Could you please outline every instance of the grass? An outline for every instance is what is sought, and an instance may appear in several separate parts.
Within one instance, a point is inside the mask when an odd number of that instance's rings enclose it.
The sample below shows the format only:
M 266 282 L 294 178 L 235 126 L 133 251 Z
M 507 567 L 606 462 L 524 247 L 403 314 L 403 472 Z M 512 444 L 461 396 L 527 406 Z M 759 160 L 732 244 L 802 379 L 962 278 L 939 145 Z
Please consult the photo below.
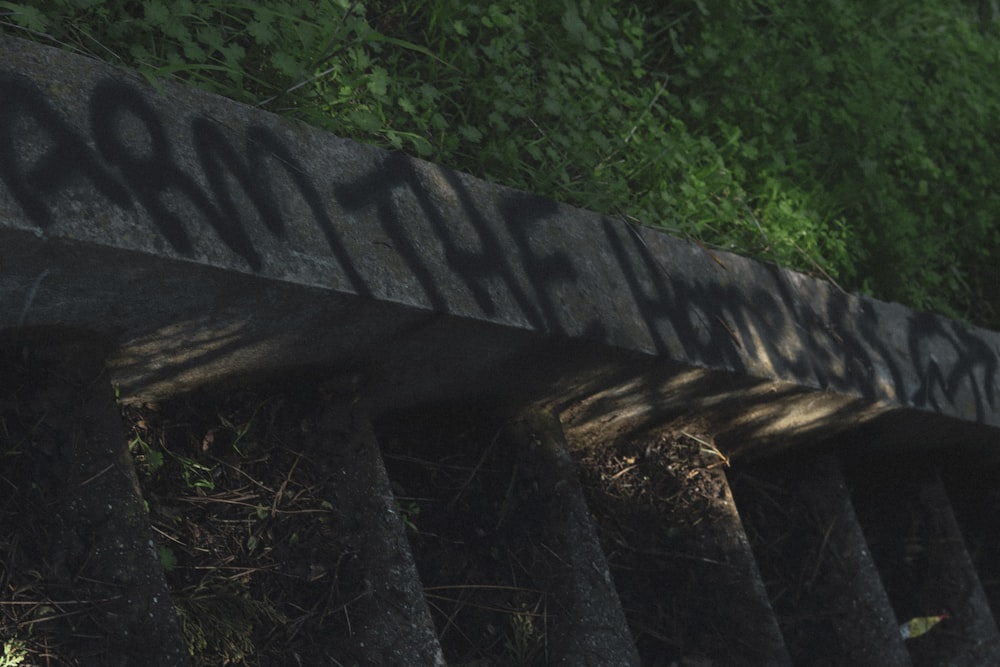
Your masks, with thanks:
M 181 628 L 190 653 L 203 663 L 208 659 L 224 665 L 244 663 L 260 652 L 255 641 L 255 634 L 260 634 L 260 629 L 270 626 L 287 624 L 288 620 L 268 599 L 254 599 L 245 581 L 236 580 L 217 571 L 209 571 L 198 583 L 175 592 L 174 599 Z
M 1000 297 L 993 288 L 999 239 L 994 224 L 1000 200 L 990 193 L 998 167 L 991 120 L 997 112 L 995 24 L 940 0 L 898 3 L 878 8 L 856 0 L 818 12 L 802 0 L 776 7 L 740 0 L 622 6 L 609 0 L 570 0 L 552 3 L 427 0 L 357 2 L 352 0 L 176 3 L 50 0 L 40 5 L 3 1 L 0 28 L 137 69 L 153 81 L 177 78 L 274 112 L 299 118 L 340 135 L 406 152 L 501 183 L 812 273 L 850 288 L 987 324 L 997 322 Z

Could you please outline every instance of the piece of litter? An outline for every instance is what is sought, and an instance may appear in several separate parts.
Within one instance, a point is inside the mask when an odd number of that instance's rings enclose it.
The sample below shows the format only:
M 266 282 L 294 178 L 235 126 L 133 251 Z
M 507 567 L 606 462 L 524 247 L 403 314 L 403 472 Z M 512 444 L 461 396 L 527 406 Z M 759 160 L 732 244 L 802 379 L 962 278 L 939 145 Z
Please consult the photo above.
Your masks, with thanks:
M 926 633 L 943 620 L 950 617 L 946 615 L 940 615 L 919 617 L 915 617 L 904 623 L 899 628 L 901 636 L 904 640 L 914 638 L 922 635 Z

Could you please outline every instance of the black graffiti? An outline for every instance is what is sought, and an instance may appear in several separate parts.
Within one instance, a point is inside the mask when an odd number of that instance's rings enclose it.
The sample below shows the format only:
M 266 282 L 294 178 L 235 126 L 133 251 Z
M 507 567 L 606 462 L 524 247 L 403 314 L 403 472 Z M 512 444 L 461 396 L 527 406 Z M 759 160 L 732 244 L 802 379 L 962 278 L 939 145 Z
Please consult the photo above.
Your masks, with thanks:
M 449 312 L 449 304 L 441 291 L 425 256 L 418 251 L 409 235 L 414 221 L 401 219 L 399 209 L 392 201 L 392 192 L 403 187 L 415 198 L 422 214 L 442 246 L 448 270 L 466 286 L 483 314 L 490 317 L 497 313 L 496 297 L 490 292 L 490 285 L 499 282 L 533 328 L 539 331 L 560 332 L 557 309 L 543 294 L 553 285 L 575 282 L 575 270 L 566 253 L 556 252 L 541 259 L 530 252 L 518 258 L 535 292 L 534 299 L 523 286 L 513 265 L 514 259 L 505 252 L 496 231 L 484 217 L 454 171 L 437 167 L 438 174 L 458 197 L 471 234 L 460 238 L 453 223 L 446 220 L 431 198 L 410 158 L 400 153 L 390 153 L 376 170 L 354 181 L 336 186 L 335 193 L 337 201 L 348 213 L 375 206 L 381 226 L 421 287 L 432 308 L 440 312 Z M 500 204 L 506 223 L 523 249 L 526 245 L 526 234 L 532 222 L 556 212 L 556 204 L 550 200 L 513 196 Z
M 206 116 L 194 115 L 190 122 L 190 139 L 206 188 L 179 164 L 159 115 L 143 92 L 119 79 L 108 79 L 97 83 L 89 99 L 89 130 L 96 151 L 64 120 L 32 81 L 15 75 L 0 78 L 0 93 L 6 101 L 0 123 L 4 159 L 0 176 L 33 222 L 44 228 L 53 222 L 48 200 L 76 180 L 89 181 L 115 205 L 128 209 L 138 203 L 174 252 L 191 256 L 195 250 L 190 230 L 205 222 L 222 242 L 254 271 L 261 271 L 263 259 L 248 231 L 251 216 L 279 240 L 286 234 L 283 212 L 272 183 L 280 174 L 289 180 L 302 198 L 356 293 L 370 297 L 372 292 L 347 251 L 328 212 L 329 208 L 305 169 L 271 129 L 253 124 L 244 130 L 245 144 L 240 151 L 231 139 L 235 131 Z M 553 200 L 517 193 L 498 204 L 521 256 L 510 257 L 493 226 L 486 220 L 455 172 L 439 168 L 439 176 L 450 185 L 460 200 L 470 234 L 459 234 L 439 211 L 408 157 L 391 153 L 371 174 L 334 187 L 334 199 L 348 213 L 374 205 L 380 224 L 435 310 L 446 312 L 450 306 L 425 259 L 408 234 L 413 220 L 402 220 L 391 193 L 401 187 L 416 201 L 424 218 L 441 244 L 448 270 L 464 284 L 485 316 L 496 315 L 498 290 L 515 302 L 530 326 L 540 331 L 561 332 L 560 303 L 551 295 L 576 280 L 575 268 L 565 253 L 537 254 L 530 244 L 531 228 L 558 210 Z M 20 157 L 24 152 L 14 136 L 20 123 L 33 123 L 50 147 L 48 154 L 28 165 Z M 603 329 L 595 319 L 586 326 L 587 336 L 601 338 Z
M 767 267 L 771 274 L 766 286 L 734 283 L 731 278 L 712 280 L 669 270 L 627 226 L 604 220 L 604 238 L 615 255 L 623 279 L 659 355 L 671 356 L 670 343 L 682 345 L 684 357 L 696 363 L 749 375 L 756 372 L 747 361 L 766 358 L 778 377 L 814 379 L 820 389 L 857 393 L 869 400 L 888 400 L 941 412 L 947 407 L 956 408 L 962 414 L 983 422 L 997 405 L 998 350 L 960 324 L 934 315 L 914 313 L 905 324 L 906 352 L 892 349 L 874 302 L 831 291 L 821 312 L 790 287 L 779 268 Z M 706 261 L 712 271 L 727 272 Z
M 733 336 L 723 316 L 727 302 L 733 297 L 716 284 L 704 285 L 670 273 L 650 251 L 640 237 L 633 233 L 625 226 L 604 218 L 602 222 L 606 240 L 615 255 L 630 293 L 645 323 L 657 353 L 663 355 L 670 355 L 668 340 L 678 341 L 684 348 L 684 353 L 692 360 L 708 366 L 727 366 L 738 372 L 745 371 L 739 340 Z
M 259 257 L 243 243 L 231 235 L 221 223 L 218 211 L 196 182 L 174 162 L 166 135 L 155 112 L 134 88 L 112 80 L 99 83 L 91 98 L 91 126 L 96 146 L 106 162 L 115 167 L 174 249 L 184 254 L 192 254 L 193 248 L 180 213 L 171 209 L 163 199 L 168 194 L 181 194 L 218 230 L 223 241 L 246 259 L 255 270 L 260 268 Z M 145 155 L 134 152 L 135 138 L 122 136 L 120 126 L 127 121 L 128 115 L 140 122 L 148 137 L 149 150 Z
M 974 408 L 977 422 L 985 418 L 985 406 L 996 406 L 994 391 L 998 360 L 985 342 L 954 322 L 949 322 L 940 317 L 919 312 L 910 318 L 909 326 L 912 333 L 909 340 L 911 358 L 915 360 L 920 383 L 909 398 L 916 406 L 929 406 L 939 411 L 945 404 L 955 406 L 958 390 L 964 386 L 972 387 L 973 397 L 969 407 Z M 955 357 L 944 363 L 931 349 L 936 349 L 938 354 Z
M 407 225 L 399 219 L 397 207 L 392 203 L 391 190 L 408 183 L 409 179 L 404 157 L 393 153 L 383 163 L 380 168 L 353 181 L 336 187 L 334 195 L 347 212 L 355 211 L 374 205 L 377 210 L 377 216 L 385 232 L 391 240 L 393 247 L 406 264 L 411 274 L 416 278 L 433 309 L 440 312 L 446 310 L 446 300 L 429 268 L 425 264 L 421 255 L 406 234 Z
M 466 178 L 445 168 L 423 165 L 399 153 L 385 154 L 371 170 L 352 180 L 319 186 L 289 146 L 271 128 L 256 124 L 234 129 L 205 115 L 193 114 L 185 127 L 199 174 L 186 171 L 177 155 L 182 150 L 145 93 L 117 79 L 102 80 L 91 93 L 85 131 L 68 122 L 30 79 L 0 73 L 0 179 L 31 222 L 43 229 L 53 225 L 56 196 L 71 188 L 90 187 L 120 209 L 143 209 L 157 232 L 176 253 L 191 256 L 196 250 L 192 234 L 207 228 L 255 273 L 265 269 L 261 244 L 269 241 L 248 231 L 260 228 L 279 242 L 288 235 L 289 193 L 301 200 L 355 293 L 373 297 L 373 291 L 340 234 L 347 224 L 331 217 L 337 210 L 352 219 L 373 219 L 418 286 L 433 312 L 472 314 L 460 301 L 463 288 L 483 316 L 525 325 L 535 331 L 644 348 L 634 326 L 608 321 L 609 313 L 584 315 L 579 308 L 568 314 L 568 295 L 579 288 L 596 289 L 602 284 L 623 301 L 618 312 L 634 318 L 656 355 L 741 374 L 799 380 L 811 377 L 819 388 L 942 411 L 952 409 L 983 422 L 997 406 L 998 347 L 956 323 L 932 315 L 912 314 L 905 324 L 905 349 L 884 339 L 886 327 L 874 302 L 832 292 L 819 304 L 807 302 L 779 269 L 755 270 L 759 284 L 740 284 L 720 262 L 715 274 L 666 265 L 639 232 L 604 217 L 599 225 L 613 265 L 607 276 L 591 276 L 566 243 L 552 250 L 544 240 L 560 234 L 551 221 L 565 217 L 554 201 L 525 193 L 492 190 L 484 200 Z M 632 338 L 612 340 L 611 331 L 624 331 Z M 430 252 L 424 244 L 430 237 L 439 245 Z
M 534 289 L 536 302 L 545 320 L 545 330 L 555 333 L 566 333 L 557 314 L 562 310 L 563 304 L 561 300 L 557 303 L 552 296 L 559 287 L 576 283 L 578 278 L 577 269 L 565 253 L 537 254 L 531 243 L 531 231 L 538 223 L 554 215 L 558 207 L 553 200 L 525 193 L 520 193 L 506 198 L 500 203 L 499 212 L 509 228 L 518 252 L 521 265 Z M 606 340 L 605 327 L 594 318 L 583 329 L 583 336 L 595 340 Z M 518 303 L 524 302 L 523 295 L 517 293 Z M 465 202 L 466 209 L 473 209 L 472 202 Z
M 283 214 L 272 185 L 273 164 L 279 165 L 305 202 L 356 293 L 370 296 L 370 290 L 346 254 L 313 181 L 268 127 L 248 126 L 243 155 L 236 149 L 223 127 L 211 118 L 195 115 L 190 122 L 191 140 L 209 192 L 177 163 L 160 117 L 140 90 L 112 78 L 96 84 L 90 98 L 89 128 L 96 150 L 92 149 L 29 79 L 14 74 L 1 74 L 0 85 L 0 177 L 31 221 L 43 229 L 54 223 L 50 203 L 54 195 L 78 182 L 88 182 L 115 205 L 128 210 L 138 203 L 173 250 L 186 256 L 195 252 L 189 229 L 199 222 L 206 222 L 221 241 L 254 271 L 262 270 L 262 257 L 247 230 L 251 216 L 256 217 L 269 232 L 279 239 L 286 233 Z M 34 143 L 46 146 L 48 150 L 32 161 L 23 157 L 30 152 L 17 139 L 29 129 Z M 230 183 L 238 184 L 252 210 L 237 205 Z
M 335 257 L 344 270 L 351 285 L 357 294 L 368 297 L 372 295 L 371 289 L 358 271 L 339 236 L 324 204 L 323 199 L 307 172 L 289 150 L 271 130 L 258 126 L 251 126 L 247 131 L 247 148 L 253 181 L 267 191 L 267 202 L 276 201 L 271 185 L 271 172 L 267 165 L 273 164 L 281 169 L 292 182 L 308 207 Z M 284 236 L 284 224 L 279 210 L 275 209 L 274 221 L 268 225 L 275 234 Z
M 88 181 L 103 195 L 120 207 L 129 207 L 131 200 L 129 193 L 101 164 L 99 158 L 60 116 L 31 81 L 15 75 L 0 73 L 0 156 L 0 177 L 33 222 L 44 228 L 53 223 L 51 209 L 47 202 L 50 197 L 75 181 Z M 41 134 L 48 139 L 49 148 L 31 164 L 27 164 L 17 138 L 21 135 L 30 136 Z

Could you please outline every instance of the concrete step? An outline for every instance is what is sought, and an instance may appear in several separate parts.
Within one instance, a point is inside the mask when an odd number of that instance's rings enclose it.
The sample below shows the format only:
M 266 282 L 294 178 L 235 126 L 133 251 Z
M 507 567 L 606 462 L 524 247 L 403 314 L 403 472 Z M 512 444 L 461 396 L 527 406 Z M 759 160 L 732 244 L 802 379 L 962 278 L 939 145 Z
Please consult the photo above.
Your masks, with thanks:
M 1000 338 L 998 334 L 842 291 L 823 281 L 467 176 L 420 160 L 358 144 L 165 79 L 154 89 L 141 76 L 52 48 L 0 35 L 0 274 L 0 329 L 38 337 L 54 329 L 88 331 L 107 340 L 111 376 L 128 402 L 159 400 L 223 380 L 296 367 L 365 366 L 372 412 L 490 393 L 512 400 L 537 400 L 559 414 L 571 438 L 607 436 L 606 427 L 645 431 L 676 414 L 695 411 L 714 422 L 718 440 L 757 454 L 819 440 L 878 420 L 885 445 L 933 444 L 957 431 L 935 427 L 950 418 L 961 426 L 963 440 L 995 456 Z
M 639 660 L 558 423 L 554 417 L 543 412 L 515 413 L 472 405 L 457 405 L 405 414 L 380 424 L 380 437 L 401 504 L 413 513 L 411 539 L 450 665 L 639 665 Z
M 548 640 L 550 656 L 549 664 L 586 667 L 638 667 L 639 657 L 632 639 L 602 550 L 558 418 L 544 411 L 525 411 L 513 416 L 504 429 L 506 444 L 518 462 L 518 487 L 534 491 L 521 504 L 517 511 L 531 515 L 534 529 L 527 539 L 545 548 L 554 557 L 552 578 L 551 605 L 563 613 L 555 613 Z
M 167 667 L 190 664 L 130 458 L 128 444 L 100 347 L 81 341 L 56 347 L 19 346 L 0 358 L 0 449 L 0 475 L 3 481 L 0 521 L 0 569 L 3 640 L 9 646 L 20 645 L 56 664 L 145 664 Z
M 3 396 L 4 488 L 12 568 L 4 573 L 4 641 L 21 641 L 25 630 L 59 627 L 62 636 L 33 635 L 118 661 L 141 634 L 167 664 L 180 656 L 164 585 L 170 587 L 186 638 L 206 639 L 191 618 L 240 619 L 227 640 L 239 654 L 244 642 L 266 638 L 296 660 L 339 664 L 484 664 L 637 661 L 651 665 L 823 663 L 986 664 L 996 661 L 997 571 L 979 545 L 990 544 L 975 512 L 996 477 L 961 502 L 972 553 L 966 550 L 942 482 L 957 448 L 992 471 L 999 460 L 1000 334 L 843 292 L 818 280 L 495 185 L 426 162 L 360 145 L 167 81 L 156 91 L 137 75 L 35 44 L 0 36 L 0 339 L 13 353 Z M 113 432 L 109 386 L 153 424 L 156 401 L 193 401 L 203 386 L 223 393 L 250 381 L 265 395 L 237 424 L 219 413 L 172 421 L 173 432 L 135 424 L 133 443 L 159 553 L 152 554 L 122 434 Z M 945 611 L 951 618 L 900 648 L 894 622 Z M 264 579 L 278 596 L 312 596 L 297 625 L 258 594 Z M 220 548 L 207 538 L 221 525 L 237 565 L 213 561 L 211 582 L 191 562 Z M 265 379 L 317 387 L 348 372 L 358 379 L 282 407 L 283 396 L 300 396 Z M 532 447 L 538 433 L 558 444 L 561 430 L 582 479 L 586 512 L 559 446 Z M 155 467 L 173 466 L 189 487 L 158 494 Z M 559 424 L 520 426 L 505 424 L 516 415 L 558 414 Z M 811 448 L 836 441 L 848 474 Z M 726 470 L 731 458 L 741 466 L 734 500 Z M 916 451 L 938 453 L 929 468 L 911 466 Z M 281 559 L 295 554 L 304 568 L 290 573 Z M 795 465 L 773 457 L 805 448 Z M 260 460 L 242 450 L 253 433 Z M 67 585 L 65 599 L 42 589 Z
M 345 402 L 345 393 L 331 397 L 331 402 L 317 419 L 317 437 L 333 450 L 325 455 L 335 460 L 338 512 L 356 521 L 359 573 L 367 593 L 351 605 L 355 618 L 353 629 L 345 643 L 350 644 L 350 650 L 344 652 L 360 657 L 361 664 L 410 665 L 417 667 L 443 667 L 445 662 L 433 625 L 399 511 L 387 476 L 369 418 L 360 402 Z
M 710 445 L 707 433 L 679 427 L 652 432 L 641 438 L 627 438 L 598 447 L 576 443 L 585 489 L 644 665 L 699 664 L 750 664 L 787 665 L 792 663 L 728 485 L 724 456 Z
M 910 665 L 910 659 L 899 631 L 899 623 L 870 554 L 836 455 L 823 454 L 792 456 L 743 467 L 734 475 L 734 490 L 744 523 L 750 532 L 756 558 L 766 584 L 785 639 L 797 665 Z
M 356 373 L 316 381 L 302 374 L 237 392 L 227 389 L 131 413 L 133 434 L 146 438 L 131 454 L 143 469 L 156 446 L 169 456 L 216 462 L 184 497 L 169 496 L 144 470 L 142 494 L 99 350 L 89 344 L 67 344 L 37 349 L 24 346 L 5 358 L 6 391 L 2 400 L 5 552 L 3 641 L 24 640 L 37 656 L 112 664 L 155 653 L 149 664 L 190 664 L 211 664 L 212 645 L 192 645 L 193 612 L 215 609 L 230 591 L 187 586 L 177 574 L 190 566 L 187 552 L 221 547 L 203 535 L 226 523 L 243 523 L 255 542 L 242 561 L 229 559 L 234 584 L 252 598 L 266 576 L 295 580 L 294 597 L 277 601 L 274 616 L 251 616 L 248 638 L 271 641 L 270 654 L 342 665 L 735 665 L 988 665 L 1000 655 L 996 625 L 976 568 L 990 567 L 990 519 L 969 508 L 994 508 L 989 475 L 962 487 L 970 468 L 936 462 L 933 452 L 910 464 L 826 449 L 733 464 L 704 430 L 679 424 L 597 447 L 565 440 L 552 414 L 485 403 L 446 403 L 384 417 L 371 426 Z M 898 627 L 909 618 L 938 614 L 950 616 L 925 635 L 904 641 Z M 966 493 L 954 513 L 939 468 Z M 299 571 L 299 549 L 309 549 L 310 572 Z M 309 632 L 311 654 L 297 637 Z M 262 478 L 275 469 L 280 485 Z
M 171 434 L 170 448 L 151 439 L 132 453 L 99 348 L 82 342 L 38 349 L 23 344 L 2 358 L 4 391 L 0 395 L 0 475 L 5 482 L 0 524 L 3 528 L 0 643 L 25 649 L 28 659 L 59 665 L 102 664 L 199 665 L 242 662 L 255 656 L 252 643 L 275 632 L 269 626 L 281 627 L 290 650 L 262 656 L 268 663 L 293 655 L 309 664 L 441 666 L 444 662 L 370 423 L 349 392 L 339 388 L 306 415 L 298 408 L 297 417 L 310 423 L 306 431 L 293 430 L 302 440 L 288 472 L 290 482 L 295 470 L 320 483 L 310 494 L 338 510 L 336 524 L 322 519 L 307 527 L 324 532 L 310 543 L 309 571 L 278 570 L 277 576 L 300 583 L 296 604 L 315 599 L 318 611 L 298 610 L 298 628 L 286 627 L 289 608 L 275 607 L 255 593 L 254 582 L 308 535 L 280 531 L 282 516 L 323 510 L 283 508 L 284 488 L 265 489 L 259 498 L 247 493 L 247 473 L 231 488 L 223 471 L 188 459 L 179 434 Z M 246 522 L 211 507 L 254 507 L 257 519 L 247 541 L 251 561 L 242 566 L 230 557 L 218 568 L 198 568 L 187 581 L 176 576 L 185 566 L 184 545 L 174 536 L 190 529 L 192 550 L 224 549 L 218 541 L 196 541 L 195 535 L 210 532 L 213 523 Z M 133 454 L 144 464 L 165 452 L 204 477 L 185 479 L 191 495 L 163 496 L 153 484 L 144 500 L 133 464 Z M 329 635 L 307 643 L 315 652 L 298 651 L 293 635 L 309 630 L 312 622 Z M 312 597 L 301 589 L 327 585 L 330 592 Z M 277 532 L 273 547 L 264 535 Z
M 4 521 L 3 641 L 32 641 L 39 658 L 65 651 L 115 664 L 156 648 L 153 664 L 184 664 L 178 631 L 202 662 L 213 649 L 195 618 L 227 620 L 230 663 L 251 639 L 289 648 L 279 659 L 324 664 L 624 664 L 988 664 L 1000 661 L 996 623 L 1000 570 L 988 553 L 996 530 L 976 507 L 997 508 L 994 472 L 970 491 L 952 465 L 957 449 L 993 472 L 998 461 L 1000 335 L 842 291 L 820 281 L 342 139 L 168 81 L 156 92 L 134 74 L 21 40 L 0 39 L 0 337 L 9 349 L 2 397 Z M 175 432 L 134 424 L 133 451 L 145 488 L 140 495 L 109 389 L 134 411 L 157 401 L 195 401 L 199 387 L 227 388 L 274 374 L 326 389 L 294 408 L 281 407 L 288 390 L 265 384 L 266 429 L 255 408 L 238 427 L 218 414 L 173 421 Z M 216 525 L 245 528 L 226 533 L 233 562 L 205 565 L 219 576 L 206 580 L 196 558 L 220 548 L 206 537 Z M 914 616 L 945 613 L 950 617 L 924 636 L 902 641 L 897 624 Z M 156 467 L 179 465 L 189 488 L 158 494 Z M 296 623 L 259 592 L 310 602 Z M 241 450 L 246 435 L 256 434 L 261 460 Z M 836 438 L 839 460 L 811 448 Z
M 198 664 L 284 664 L 290 657 L 302 664 L 443 666 L 443 658 L 406 537 L 406 530 L 382 464 L 380 452 L 351 375 L 315 382 L 298 374 L 284 382 L 236 392 L 214 392 L 128 412 L 150 455 L 163 452 L 168 461 L 142 475 L 151 499 L 151 516 L 160 543 L 172 550 L 176 560 L 167 580 L 177 593 L 179 607 Z M 214 620 L 219 606 L 233 595 L 228 581 L 239 585 L 240 624 L 226 628 Z
M 904 620 L 917 616 L 948 614 L 948 618 L 937 631 L 906 642 L 915 665 L 988 665 L 997 655 L 1000 638 L 988 601 L 965 545 L 939 472 L 940 463 L 894 461 L 894 475 L 874 474 L 868 464 L 853 470 L 854 501 L 872 553 L 898 618 Z

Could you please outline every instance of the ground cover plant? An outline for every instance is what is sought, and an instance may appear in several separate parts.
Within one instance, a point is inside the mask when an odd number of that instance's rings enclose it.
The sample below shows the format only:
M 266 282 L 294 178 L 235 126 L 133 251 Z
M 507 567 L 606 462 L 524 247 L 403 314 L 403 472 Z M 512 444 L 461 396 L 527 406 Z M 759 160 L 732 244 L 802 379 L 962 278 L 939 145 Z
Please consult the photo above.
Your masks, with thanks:
M 999 170 L 995 123 L 1000 102 L 996 18 L 992 3 L 894 0 L 877 5 L 851 0 L 818 7 L 803 0 L 779 3 L 738 0 L 620 3 L 603 0 L 460 2 L 456 0 L 240 2 L 47 0 L 39 3 L 0 2 L 0 19 L 6 32 L 56 44 L 137 69 L 154 81 L 173 76 L 257 106 L 308 121 L 335 133 L 406 152 L 492 180 L 829 278 L 844 287 L 995 327 L 1000 325 L 997 264 L 999 199 L 991 185 Z

